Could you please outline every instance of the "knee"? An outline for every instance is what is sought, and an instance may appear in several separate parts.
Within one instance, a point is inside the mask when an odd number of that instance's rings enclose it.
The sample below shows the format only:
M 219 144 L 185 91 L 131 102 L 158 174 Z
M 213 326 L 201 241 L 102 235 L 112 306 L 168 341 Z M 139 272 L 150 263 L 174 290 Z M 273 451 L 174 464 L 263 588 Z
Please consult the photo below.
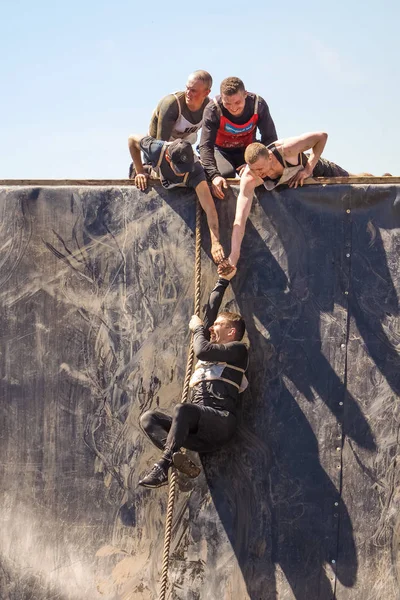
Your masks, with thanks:
M 176 405 L 174 409 L 174 418 L 179 420 L 188 418 L 192 415 L 192 411 L 195 412 L 193 409 L 194 409 L 193 405 L 185 403 L 181 403 L 181 404 Z
M 183 418 L 186 413 L 187 405 L 185 404 L 177 404 L 174 409 L 174 419 L 178 419 L 179 420 Z
M 153 420 L 153 411 L 149 410 L 142 414 L 139 420 L 140 424 L 140 425 L 144 431 L 148 431 L 151 427 Z

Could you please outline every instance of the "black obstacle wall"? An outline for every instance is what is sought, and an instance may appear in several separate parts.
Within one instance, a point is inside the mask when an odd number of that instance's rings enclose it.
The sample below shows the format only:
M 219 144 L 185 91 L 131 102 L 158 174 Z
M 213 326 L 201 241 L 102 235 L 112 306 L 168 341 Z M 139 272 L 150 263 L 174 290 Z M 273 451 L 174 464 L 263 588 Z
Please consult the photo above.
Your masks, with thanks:
M 400 333 L 398 316 L 400 185 L 340 185 L 257 194 L 247 227 L 239 269 L 225 303 L 240 310 L 246 318 L 250 348 L 249 388 L 241 401 L 239 434 L 222 452 L 202 458 L 203 472 L 195 482 L 181 481 L 175 514 L 169 599 L 287 600 L 399 599 L 399 351 Z M 157 599 L 167 490 L 149 491 L 136 486 L 140 475 L 158 456 L 138 428 L 139 414 L 157 405 L 170 410 L 180 397 L 189 342 L 188 321 L 192 312 L 195 203 L 193 194 L 186 190 L 165 191 L 156 187 L 143 194 L 131 187 L 0 187 L 1 411 L 1 462 L 0 597 L 9 600 Z M 228 251 L 237 189 L 217 203 L 224 243 Z M 203 226 L 203 303 L 215 280 L 215 270 L 210 259 L 208 234 Z

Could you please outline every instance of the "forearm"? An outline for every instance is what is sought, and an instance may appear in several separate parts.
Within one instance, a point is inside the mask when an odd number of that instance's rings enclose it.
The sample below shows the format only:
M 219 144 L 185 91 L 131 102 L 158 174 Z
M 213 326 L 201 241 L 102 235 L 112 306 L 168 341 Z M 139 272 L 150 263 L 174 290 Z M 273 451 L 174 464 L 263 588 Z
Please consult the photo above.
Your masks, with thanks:
M 254 180 L 251 175 L 245 174 L 241 182 L 240 187 L 241 187 L 237 201 L 236 211 L 233 226 L 231 240 L 231 252 L 229 258 L 230 263 L 235 266 L 239 260 L 242 241 L 244 236 L 246 224 L 250 212 L 255 186 L 258 180 Z
M 206 181 L 203 181 L 196 186 L 196 193 L 198 197 L 200 203 L 206 215 L 208 225 L 210 233 L 211 241 L 213 243 L 219 240 L 219 220 L 214 201 L 210 192 L 208 185 Z
M 203 322 L 204 332 L 205 337 L 209 340 L 209 327 L 212 326 L 217 316 L 219 310 L 226 290 L 229 285 L 229 281 L 221 277 L 220 276 L 210 294 L 208 302 L 206 308 Z
M 137 174 L 142 174 L 146 171 L 144 171 L 141 155 L 140 144 L 141 137 L 143 136 L 133 135 L 129 137 L 128 143 L 129 149 Z
M 206 213 L 207 222 L 210 234 L 211 244 L 213 244 L 220 241 L 219 223 L 218 215 L 214 204 L 214 207 L 208 207 L 208 209 L 204 209 Z
M 325 147 L 328 136 L 325 132 L 315 132 L 311 133 L 306 133 L 299 136 L 282 140 L 281 154 L 282 152 L 288 160 L 297 158 L 300 153 L 310 151 L 308 160 L 305 166 L 309 172 L 311 172 L 320 158 Z
M 327 134 L 323 133 L 318 134 L 318 138 L 316 142 L 311 149 L 309 154 L 308 161 L 309 166 L 313 169 L 321 156 L 326 144 L 327 138 Z
M 246 220 L 238 222 L 235 220 L 232 231 L 231 242 L 231 249 L 229 257 L 229 262 L 234 266 L 236 266 L 238 262 L 240 257 L 241 247 L 245 230 Z

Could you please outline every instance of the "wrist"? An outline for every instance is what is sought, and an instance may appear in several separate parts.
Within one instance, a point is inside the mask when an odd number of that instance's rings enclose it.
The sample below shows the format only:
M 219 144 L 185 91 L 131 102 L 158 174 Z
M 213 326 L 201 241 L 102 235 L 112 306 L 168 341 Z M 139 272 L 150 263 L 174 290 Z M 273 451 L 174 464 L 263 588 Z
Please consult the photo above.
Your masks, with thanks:
M 218 277 L 217 284 L 222 285 L 226 288 L 228 287 L 230 283 L 230 279 L 228 279 L 222 275 L 219 275 Z
M 240 256 L 240 251 L 238 252 L 231 249 L 231 252 L 228 258 L 229 264 L 234 267 L 236 267 L 238 261 Z

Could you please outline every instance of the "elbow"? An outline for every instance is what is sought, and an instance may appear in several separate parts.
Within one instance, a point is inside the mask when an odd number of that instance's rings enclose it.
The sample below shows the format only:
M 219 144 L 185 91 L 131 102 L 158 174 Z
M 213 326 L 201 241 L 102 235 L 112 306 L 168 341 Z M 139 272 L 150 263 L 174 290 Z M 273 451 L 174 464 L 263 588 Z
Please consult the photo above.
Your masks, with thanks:
M 208 355 L 207 351 L 203 349 L 199 349 L 199 351 L 195 352 L 196 358 L 199 360 L 207 361 L 208 359 Z
M 128 138 L 128 145 L 129 149 L 140 149 L 139 140 L 138 136 L 136 135 L 130 135 Z
M 328 138 L 328 134 L 325 132 L 320 132 L 319 134 L 320 138 L 324 143 L 325 145 L 326 143 Z

